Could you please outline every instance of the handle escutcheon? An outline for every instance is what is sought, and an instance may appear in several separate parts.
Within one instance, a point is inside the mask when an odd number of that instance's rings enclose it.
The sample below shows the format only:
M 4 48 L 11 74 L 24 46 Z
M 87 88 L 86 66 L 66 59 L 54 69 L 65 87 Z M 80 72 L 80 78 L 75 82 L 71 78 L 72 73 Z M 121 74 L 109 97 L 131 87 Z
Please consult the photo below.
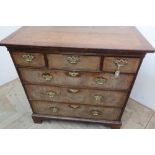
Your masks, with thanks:
M 122 58 L 119 58 L 115 59 L 113 63 L 116 65 L 117 69 L 115 72 L 115 78 L 118 78 L 120 74 L 120 68 L 126 66 L 128 64 L 128 60 L 124 58 L 120 59 Z
M 77 109 L 80 108 L 80 105 L 78 105 L 70 104 L 69 107 L 73 109 Z
M 42 77 L 45 81 L 50 81 L 54 78 L 53 77 L 50 73 L 44 73 L 43 72 Z
M 80 62 L 80 58 L 77 56 L 69 56 L 68 55 L 67 60 L 70 64 L 76 64 Z
M 57 93 L 53 91 L 49 91 L 45 93 L 49 96 L 47 97 L 54 98 L 57 94 Z
M 104 77 L 97 77 L 95 80 L 96 83 L 100 85 L 103 85 L 105 82 L 106 84 L 106 82 L 108 79 Z
M 59 110 L 59 108 L 57 107 L 52 107 L 48 108 L 54 113 L 57 113 Z
M 102 114 L 102 112 L 98 110 L 92 110 L 91 113 L 92 116 L 98 116 Z
M 76 89 L 74 89 L 70 88 L 69 90 L 68 88 L 68 92 L 74 94 L 78 93 L 80 90 Z
M 103 96 L 101 95 L 94 95 L 94 97 L 95 101 L 100 102 L 103 100 Z
M 24 61 L 29 63 L 32 62 L 35 57 L 34 56 L 30 54 L 25 54 L 27 55 L 23 55 L 22 57 Z
M 81 73 L 75 72 L 68 72 L 68 76 L 73 77 L 78 77 L 80 74 Z

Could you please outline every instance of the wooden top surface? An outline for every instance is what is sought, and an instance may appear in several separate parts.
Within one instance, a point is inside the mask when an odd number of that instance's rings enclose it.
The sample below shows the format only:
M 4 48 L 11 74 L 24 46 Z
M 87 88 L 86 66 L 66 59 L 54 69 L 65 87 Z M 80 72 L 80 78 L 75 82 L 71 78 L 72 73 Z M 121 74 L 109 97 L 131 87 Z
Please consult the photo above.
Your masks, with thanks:
M 14 33 L 5 39 L 0 42 L 0 45 L 4 45 L 6 46 L 10 45 L 12 46 L 16 45 L 29 46 L 53 47 L 66 47 L 79 48 L 100 49 L 122 50 L 128 50 L 132 52 L 132 50 L 135 50 L 141 52 L 153 52 L 154 48 L 149 44 L 135 27 L 128 27 L 124 26 L 120 27 L 116 26 L 112 27 L 108 26 L 108 27 L 103 26 L 101 27 L 79 26 L 73 27 L 69 26 L 65 27 L 65 26 L 56 27 L 50 26 L 52 27 L 47 27 L 45 26 L 41 27 L 35 26 L 37 27 L 23 27 L 18 30 Z

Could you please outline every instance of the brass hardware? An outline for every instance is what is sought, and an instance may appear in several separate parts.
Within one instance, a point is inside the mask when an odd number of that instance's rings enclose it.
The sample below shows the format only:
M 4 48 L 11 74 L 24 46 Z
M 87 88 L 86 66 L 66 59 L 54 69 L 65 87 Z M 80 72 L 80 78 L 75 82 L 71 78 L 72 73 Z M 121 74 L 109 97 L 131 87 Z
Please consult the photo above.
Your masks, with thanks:
M 115 72 L 115 78 L 118 78 L 120 74 L 120 68 L 128 64 L 128 60 L 126 59 L 116 58 L 118 59 L 115 59 L 113 63 L 116 65 L 117 69 Z
M 78 93 L 80 91 L 77 89 L 68 89 L 68 92 L 73 93 Z
M 76 109 L 80 107 L 80 105 L 76 105 L 72 104 L 68 106 L 71 108 Z
M 50 107 L 50 109 L 53 113 L 57 113 L 59 110 L 59 108 L 55 107 Z
M 91 115 L 96 116 L 98 116 L 102 114 L 102 112 L 97 110 L 92 110 L 91 113 Z
M 96 83 L 100 85 L 104 84 L 108 79 L 104 77 L 97 77 L 95 80 Z
M 56 92 L 52 91 L 49 91 L 45 93 L 51 98 L 54 98 L 56 96 Z
M 43 79 L 47 81 L 51 81 L 53 78 L 53 76 L 49 73 L 43 73 L 42 76 Z
M 77 56 L 69 56 L 68 55 L 67 60 L 70 64 L 78 64 L 76 63 L 80 62 L 80 58 Z
M 22 58 L 23 58 L 25 62 L 32 62 L 32 61 L 34 58 L 34 56 L 30 54 L 25 54 L 27 55 L 23 55 Z
M 71 77 L 75 77 L 79 76 L 79 73 L 77 72 L 68 72 L 68 75 Z
M 102 101 L 103 100 L 103 96 L 99 95 L 94 95 L 95 100 L 98 101 Z

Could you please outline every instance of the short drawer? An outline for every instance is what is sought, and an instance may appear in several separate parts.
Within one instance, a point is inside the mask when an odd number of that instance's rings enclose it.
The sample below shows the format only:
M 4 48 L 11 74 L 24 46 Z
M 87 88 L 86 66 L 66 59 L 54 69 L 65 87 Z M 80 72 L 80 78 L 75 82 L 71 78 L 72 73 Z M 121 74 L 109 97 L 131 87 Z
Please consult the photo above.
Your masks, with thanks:
M 140 63 L 140 58 L 131 58 L 115 57 L 105 57 L 104 60 L 103 67 L 103 71 L 107 71 L 114 72 L 118 70 L 118 66 L 120 71 L 120 72 L 125 73 L 135 73 L 137 70 Z
M 22 68 L 20 71 L 22 78 L 25 81 L 23 82 L 38 84 L 58 85 L 73 86 L 94 88 L 101 89 L 121 90 L 125 90 L 129 89 L 132 82 L 134 76 L 130 74 L 119 74 L 121 75 L 117 78 L 115 78 L 113 73 L 105 73 L 97 72 L 99 73 L 87 72 L 77 72 L 69 71 L 51 70 L 47 70 L 31 69 L 27 69 Z
M 121 107 L 124 105 L 127 94 L 123 92 L 115 91 L 109 91 L 95 90 L 81 89 L 75 88 L 69 87 L 71 88 L 66 88 L 50 86 L 29 85 L 28 85 L 26 85 L 26 87 L 28 94 L 30 100 L 39 100 L 46 101 L 63 102 L 68 103 L 87 104 L 103 106 L 106 106 Z
M 17 52 L 13 52 L 13 57 L 15 61 L 16 65 L 23 66 L 38 67 L 44 67 L 45 65 L 44 58 L 43 54 L 37 53 L 29 53 Z
M 49 68 L 64 69 L 69 69 L 86 70 L 99 70 L 100 64 L 100 57 L 96 56 L 84 56 L 70 55 L 66 55 L 52 54 L 48 54 L 47 56 L 48 60 Z
M 70 117 L 75 118 L 82 118 L 98 120 L 118 120 L 120 115 L 121 109 L 117 108 L 107 108 L 103 107 L 89 106 L 73 104 L 62 104 L 51 102 L 50 102 L 32 101 L 32 105 L 33 107 L 34 113 L 41 114 L 56 116 Z

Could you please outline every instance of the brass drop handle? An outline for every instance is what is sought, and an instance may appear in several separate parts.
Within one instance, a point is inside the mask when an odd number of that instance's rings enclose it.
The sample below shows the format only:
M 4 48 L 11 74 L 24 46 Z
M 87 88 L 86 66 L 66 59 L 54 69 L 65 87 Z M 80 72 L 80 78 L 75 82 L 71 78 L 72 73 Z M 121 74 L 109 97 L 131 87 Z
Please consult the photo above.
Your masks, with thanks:
M 78 77 L 80 74 L 81 73 L 75 72 L 68 72 L 68 75 L 71 77 Z
M 108 79 L 104 77 L 96 77 L 95 82 L 100 85 L 103 85 L 105 82 L 106 84 L 106 82 Z
M 45 81 L 50 81 L 54 78 L 53 77 L 50 73 L 44 73 L 43 72 L 42 77 Z
M 69 88 L 71 89 L 68 89 L 69 94 L 70 93 L 73 93 L 74 94 L 79 92 L 81 90 L 75 89 Z
M 91 115 L 96 116 L 98 116 L 102 114 L 102 112 L 98 110 L 92 110 L 91 113 Z
M 80 105 L 78 105 L 70 104 L 69 107 L 73 109 L 76 109 L 80 107 Z
M 126 59 L 122 59 L 118 58 L 114 60 L 114 64 L 116 65 L 117 69 L 115 72 L 115 78 L 118 78 L 120 74 L 120 68 L 128 64 L 128 60 Z
M 59 110 L 59 108 L 57 107 L 52 107 L 48 108 L 54 113 L 57 113 Z
M 51 98 L 54 98 L 57 94 L 57 93 L 53 91 L 49 91 L 45 93 Z
M 101 95 L 94 95 L 95 102 L 96 101 L 102 102 L 101 101 L 103 100 L 103 96 Z
M 24 61 L 29 63 L 32 62 L 35 57 L 33 55 L 29 54 L 26 54 L 22 56 L 22 57 Z
M 67 60 L 70 64 L 78 64 L 76 63 L 80 62 L 80 58 L 77 56 L 69 56 L 68 55 Z

